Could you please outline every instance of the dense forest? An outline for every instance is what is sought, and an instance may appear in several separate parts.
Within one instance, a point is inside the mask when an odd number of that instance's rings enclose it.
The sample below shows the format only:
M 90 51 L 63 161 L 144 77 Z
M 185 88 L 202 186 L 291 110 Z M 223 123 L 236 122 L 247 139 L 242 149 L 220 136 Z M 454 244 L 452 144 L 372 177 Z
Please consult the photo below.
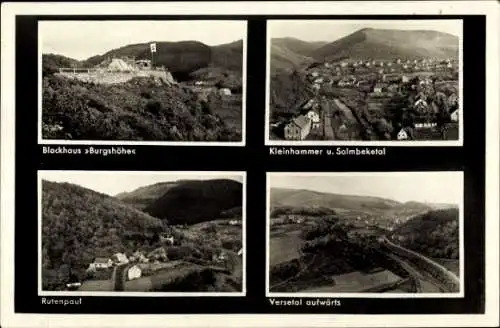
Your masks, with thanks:
M 273 121 L 284 119 L 289 119 L 297 114 L 299 106 L 311 98 L 314 94 L 310 88 L 310 84 L 303 73 L 294 70 L 292 74 L 286 72 L 277 74 L 270 77 L 271 80 L 270 85 L 270 120 Z
M 405 239 L 397 242 L 402 246 L 420 253 L 429 257 L 438 258 L 459 259 L 459 212 L 457 208 L 450 208 L 452 209 L 433 210 L 415 217 L 400 226 L 393 232 L 393 236 L 397 237 L 401 236 Z
M 148 215 L 112 197 L 68 183 L 58 183 L 43 181 L 42 186 L 42 278 L 44 289 L 52 289 L 68 279 L 70 273 L 82 278 L 85 274 L 85 270 L 95 257 L 106 256 L 119 252 L 131 252 L 140 247 L 154 247 L 158 241 L 158 234 L 169 230 L 161 220 Z M 137 234 L 144 236 L 140 242 L 130 237 Z
M 198 181 L 187 181 L 172 188 L 166 193 L 149 206 L 145 208 L 145 212 L 162 219 L 167 220 L 169 224 L 192 224 L 205 221 L 209 221 L 220 217 L 223 212 L 233 208 L 242 206 L 242 184 L 236 181 L 223 179 L 218 180 Z
M 219 95 L 213 93 L 206 99 L 200 99 L 197 94 L 186 88 L 176 85 L 166 87 L 151 79 L 143 79 L 137 78 L 119 85 L 96 85 L 51 75 L 43 79 L 43 138 L 48 139 L 104 140 L 187 141 L 234 141 L 241 140 L 241 131 L 229 126 L 216 111 L 221 110 Z M 240 104 L 232 104 L 234 111 L 241 112 Z

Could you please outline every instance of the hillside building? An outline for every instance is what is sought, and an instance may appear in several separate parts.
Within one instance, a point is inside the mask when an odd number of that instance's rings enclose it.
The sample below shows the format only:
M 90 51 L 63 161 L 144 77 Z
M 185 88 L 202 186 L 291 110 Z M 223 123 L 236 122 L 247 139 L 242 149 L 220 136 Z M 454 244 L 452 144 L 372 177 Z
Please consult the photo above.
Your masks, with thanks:
M 89 264 L 88 271 L 94 271 L 98 269 L 105 269 L 109 268 L 113 265 L 113 261 L 109 258 L 98 257 L 94 259 L 92 263 Z
M 459 120 L 459 110 L 457 109 L 451 113 L 451 121 L 454 122 L 458 122 Z
M 400 140 L 408 140 L 409 137 L 408 136 L 407 132 L 403 129 L 402 129 L 398 132 L 397 137 L 397 139 Z
M 404 83 L 408 83 L 410 80 L 410 78 L 408 76 L 404 75 L 401 77 L 402 82 Z
M 140 278 L 142 274 L 142 270 L 136 265 L 134 265 L 130 267 L 127 272 L 127 276 L 128 280 L 131 280 Z
M 125 254 L 121 253 L 116 253 L 110 258 L 112 259 L 114 263 L 119 264 L 124 264 L 129 263 L 129 260 Z
M 385 92 L 386 92 L 387 88 L 387 85 L 383 83 L 379 83 L 375 85 L 374 89 L 374 93 L 378 93 L 379 94 Z
M 301 115 L 292 120 L 285 126 L 284 131 L 285 139 L 290 140 L 304 140 L 309 134 L 312 126 L 312 122 L 307 116 Z
M 219 94 L 222 96 L 230 96 L 231 94 L 231 90 L 228 88 L 223 88 L 219 89 Z

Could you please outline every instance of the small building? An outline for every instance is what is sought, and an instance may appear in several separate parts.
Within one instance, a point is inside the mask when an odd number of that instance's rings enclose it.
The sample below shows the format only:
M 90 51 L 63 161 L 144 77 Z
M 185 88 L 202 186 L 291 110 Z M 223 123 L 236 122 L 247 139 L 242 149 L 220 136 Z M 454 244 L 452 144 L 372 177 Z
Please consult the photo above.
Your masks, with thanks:
M 230 96 L 231 94 L 231 90 L 228 88 L 223 88 L 219 89 L 219 95 L 224 96 Z
M 403 127 L 398 133 L 397 135 L 397 139 L 400 140 L 408 140 L 409 138 L 409 136 L 407 132 Z
M 321 77 L 319 78 L 318 78 L 314 80 L 314 83 L 319 84 L 323 83 L 324 81 L 325 80 Z
M 348 66 L 348 62 L 344 61 L 345 62 L 341 62 L 340 66 L 343 67 L 347 67 Z
M 239 225 L 239 221 L 237 220 L 230 220 L 229 222 L 229 226 L 230 225 L 234 226 Z
M 386 91 L 387 89 L 387 85 L 382 83 L 379 83 L 375 85 L 374 89 L 374 93 L 382 93 Z
M 459 112 L 457 108 L 456 110 L 451 113 L 451 121 L 454 122 L 458 122 L 459 120 Z
M 311 72 L 311 76 L 314 77 L 320 76 L 318 75 L 320 74 L 316 71 L 312 71 L 314 72 Z
M 403 83 L 407 83 L 411 80 L 410 79 L 408 76 L 404 75 L 402 77 L 402 81 Z
M 141 277 L 142 273 L 142 271 L 139 266 L 135 265 L 134 265 L 130 267 L 127 272 L 127 279 L 130 280 L 137 279 Z
M 422 112 L 426 110 L 428 108 L 428 104 L 427 103 L 424 99 L 420 98 L 415 102 L 414 107 L 418 112 Z
M 312 122 L 307 116 L 301 115 L 292 120 L 285 126 L 284 131 L 285 138 L 289 140 L 303 140 L 309 135 L 312 123 Z
M 152 65 L 151 60 L 143 59 L 144 60 L 139 60 L 135 61 L 135 63 L 139 69 L 145 70 L 153 68 L 152 67 Z
M 324 65 L 324 67 L 329 68 L 331 67 L 331 64 L 327 62 L 325 62 Z
M 125 254 L 121 253 L 116 253 L 110 258 L 112 259 L 114 263 L 119 264 L 124 264 L 129 263 L 129 260 Z
M 390 84 L 387 88 L 389 90 L 387 91 L 394 92 L 398 92 L 399 88 L 399 85 L 395 83 Z
M 109 268 L 113 265 L 113 261 L 110 258 L 98 257 L 94 259 L 92 263 L 90 263 L 88 270 L 94 271 L 98 269 L 105 269 Z
M 312 88 L 317 91 L 318 90 L 321 88 L 319 84 L 315 83 L 316 84 L 313 84 Z
M 242 256 L 243 252 L 243 251 L 242 247 L 238 252 L 237 254 L 238 256 Z

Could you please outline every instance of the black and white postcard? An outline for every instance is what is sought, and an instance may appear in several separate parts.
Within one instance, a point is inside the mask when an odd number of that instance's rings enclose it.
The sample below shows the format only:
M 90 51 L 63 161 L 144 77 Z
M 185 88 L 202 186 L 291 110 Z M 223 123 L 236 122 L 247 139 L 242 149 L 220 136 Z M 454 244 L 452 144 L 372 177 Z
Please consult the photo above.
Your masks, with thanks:
M 137 296 L 143 294 L 150 296 L 227 296 L 244 295 L 244 192 L 245 174 L 237 172 L 174 172 L 39 171 L 40 284 L 40 295 L 117 296 Z
M 269 296 L 400 297 L 407 295 L 414 297 L 463 297 L 463 172 L 395 172 L 373 173 L 317 173 L 269 173 L 268 178 L 268 287 Z
M 40 115 L 39 138 L 41 143 L 143 144 L 158 145 L 172 144 L 243 145 L 244 137 L 246 21 L 93 21 L 43 21 L 39 23 L 39 51 Z
M 268 71 L 267 124 L 269 144 L 315 145 L 338 144 L 355 144 L 440 145 L 461 145 L 462 99 L 462 20 L 269 20 L 268 25 Z

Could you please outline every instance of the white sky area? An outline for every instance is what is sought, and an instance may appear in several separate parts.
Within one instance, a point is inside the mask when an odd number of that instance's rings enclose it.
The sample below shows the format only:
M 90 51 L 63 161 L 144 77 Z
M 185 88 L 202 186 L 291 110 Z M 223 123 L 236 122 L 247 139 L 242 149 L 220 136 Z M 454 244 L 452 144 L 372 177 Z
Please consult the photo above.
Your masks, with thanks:
M 96 55 L 101 55 L 113 49 L 136 43 L 146 43 L 152 41 L 165 41 L 169 42 L 186 41 L 199 41 L 211 46 L 232 42 L 246 38 L 246 21 L 208 21 L 192 20 L 190 21 L 39 21 L 39 37 L 42 53 L 50 53 L 62 55 L 79 60 L 83 60 Z
M 129 192 L 141 187 L 161 182 L 165 182 L 181 180 L 197 180 L 228 179 L 243 182 L 243 178 L 241 174 L 228 172 L 177 172 L 173 173 L 169 172 L 130 172 L 108 171 L 39 171 L 41 179 L 56 182 L 65 182 L 75 184 L 99 192 L 113 196 L 122 192 Z
M 388 174 L 370 174 L 360 173 L 329 176 L 316 174 L 306 175 L 295 174 L 285 175 L 270 175 L 270 188 L 279 188 L 302 189 L 331 193 L 348 195 L 371 196 L 391 199 L 401 202 L 414 201 L 428 203 L 434 203 L 461 204 L 463 199 L 463 174 L 459 172 L 399 172 Z
M 389 29 L 406 30 L 432 30 L 452 34 L 460 38 L 462 37 L 462 20 L 274 20 L 268 22 L 268 32 L 271 38 L 275 38 L 290 37 L 300 39 L 304 41 L 324 41 L 331 42 L 365 28 Z

